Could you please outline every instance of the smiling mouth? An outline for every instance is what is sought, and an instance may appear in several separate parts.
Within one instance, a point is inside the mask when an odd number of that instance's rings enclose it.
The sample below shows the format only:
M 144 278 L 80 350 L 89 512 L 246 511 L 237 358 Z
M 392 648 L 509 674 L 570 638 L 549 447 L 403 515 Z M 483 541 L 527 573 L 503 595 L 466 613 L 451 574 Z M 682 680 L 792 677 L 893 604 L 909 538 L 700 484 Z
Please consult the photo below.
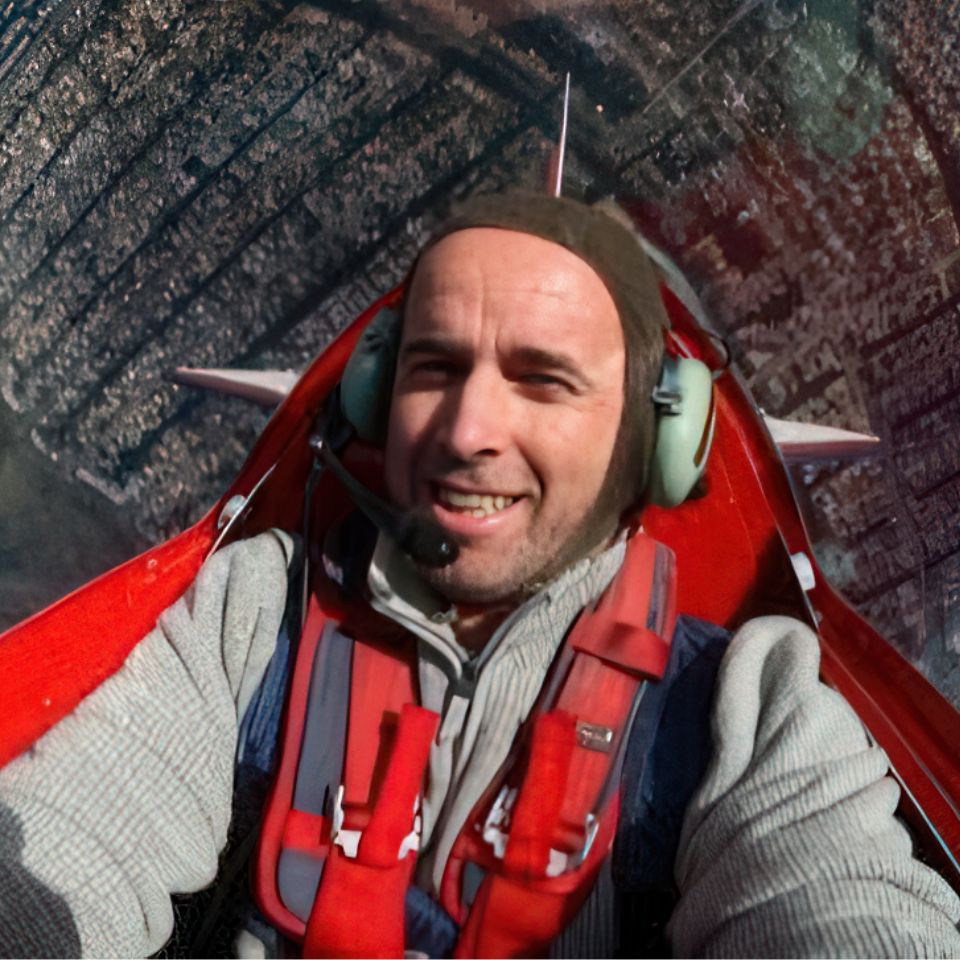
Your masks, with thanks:
M 456 491 L 438 484 L 433 484 L 435 499 L 447 510 L 480 519 L 496 514 L 517 502 L 521 498 L 496 494 L 467 493 Z

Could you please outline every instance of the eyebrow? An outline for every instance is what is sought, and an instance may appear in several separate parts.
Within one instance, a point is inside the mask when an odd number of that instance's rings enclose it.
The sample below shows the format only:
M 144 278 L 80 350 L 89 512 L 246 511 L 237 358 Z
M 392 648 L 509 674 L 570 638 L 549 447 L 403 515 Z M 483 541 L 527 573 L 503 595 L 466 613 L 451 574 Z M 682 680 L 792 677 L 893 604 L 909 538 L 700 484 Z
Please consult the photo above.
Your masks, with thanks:
M 403 344 L 400 352 L 402 356 L 413 354 L 426 354 L 455 356 L 467 353 L 466 349 L 461 347 L 455 342 L 441 338 L 427 335 L 411 339 Z
M 588 377 L 574 360 L 565 354 L 533 346 L 516 347 L 511 353 L 511 359 L 538 369 L 552 371 L 563 374 L 575 381 L 578 386 L 589 389 L 594 382 Z M 403 356 L 414 354 L 426 354 L 453 357 L 461 357 L 468 353 L 469 349 L 449 340 L 439 337 L 425 335 L 411 340 L 404 344 L 401 350 Z

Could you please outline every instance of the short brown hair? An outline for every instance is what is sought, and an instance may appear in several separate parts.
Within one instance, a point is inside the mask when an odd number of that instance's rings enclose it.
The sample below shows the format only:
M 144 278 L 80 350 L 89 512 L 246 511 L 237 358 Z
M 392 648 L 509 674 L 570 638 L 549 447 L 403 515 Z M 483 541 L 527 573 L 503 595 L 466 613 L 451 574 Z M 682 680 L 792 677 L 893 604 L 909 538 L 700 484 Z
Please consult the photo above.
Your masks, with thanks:
M 618 310 L 624 335 L 626 358 L 623 413 L 606 489 L 601 495 L 622 512 L 639 501 L 646 487 L 655 439 L 655 413 L 651 395 L 659 376 L 664 350 L 663 332 L 670 325 L 660 294 L 657 275 L 626 212 L 611 200 L 590 206 L 570 198 L 514 191 L 476 196 L 462 203 L 432 236 L 424 250 L 455 231 L 478 227 L 495 227 L 531 234 L 561 245 L 583 259 L 604 282 Z

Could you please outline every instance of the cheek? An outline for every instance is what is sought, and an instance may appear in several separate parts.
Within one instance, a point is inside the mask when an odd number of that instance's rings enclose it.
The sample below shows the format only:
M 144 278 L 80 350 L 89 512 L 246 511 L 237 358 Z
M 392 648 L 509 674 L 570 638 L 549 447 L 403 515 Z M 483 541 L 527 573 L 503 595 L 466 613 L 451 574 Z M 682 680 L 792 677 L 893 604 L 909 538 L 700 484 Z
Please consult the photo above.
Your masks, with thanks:
M 425 434 L 428 417 L 421 415 L 417 405 L 408 398 L 395 396 L 392 402 L 388 427 L 384 464 L 384 477 L 389 497 L 398 502 L 409 502 L 412 496 L 412 467 L 416 457 L 416 447 Z
M 536 447 L 531 449 L 531 458 L 540 464 L 541 474 L 548 488 L 552 486 L 560 495 L 566 508 L 576 505 L 592 505 L 604 484 L 612 457 L 619 428 L 622 405 L 621 397 L 613 397 L 609 401 L 598 403 L 588 411 L 556 420 L 549 430 L 541 428 L 531 434 L 536 440 Z

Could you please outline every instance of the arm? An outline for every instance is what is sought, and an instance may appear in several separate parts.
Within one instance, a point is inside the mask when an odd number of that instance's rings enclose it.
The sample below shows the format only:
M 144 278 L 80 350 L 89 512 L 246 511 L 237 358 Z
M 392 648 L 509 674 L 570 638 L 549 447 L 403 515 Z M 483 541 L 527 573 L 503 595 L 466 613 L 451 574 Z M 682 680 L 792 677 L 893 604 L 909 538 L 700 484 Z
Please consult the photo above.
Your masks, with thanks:
M 675 870 L 681 897 L 667 930 L 675 953 L 682 956 L 960 956 L 960 901 L 942 878 L 913 858 L 910 836 L 894 815 L 900 789 L 887 775 L 888 763 L 844 700 L 818 680 L 819 648 L 816 636 L 800 622 L 778 616 L 748 622 L 736 635 L 720 667 L 711 724 L 714 753 L 704 779 L 687 810 Z
M 173 921 L 170 893 L 195 891 L 212 882 L 229 823 L 238 721 L 258 684 L 274 649 L 285 598 L 290 541 L 283 534 L 270 533 L 226 547 L 207 562 L 184 597 L 166 611 L 120 669 L 27 752 L 0 771 L 0 952 L 4 955 L 45 955 L 146 956 L 160 948 L 170 935 Z

